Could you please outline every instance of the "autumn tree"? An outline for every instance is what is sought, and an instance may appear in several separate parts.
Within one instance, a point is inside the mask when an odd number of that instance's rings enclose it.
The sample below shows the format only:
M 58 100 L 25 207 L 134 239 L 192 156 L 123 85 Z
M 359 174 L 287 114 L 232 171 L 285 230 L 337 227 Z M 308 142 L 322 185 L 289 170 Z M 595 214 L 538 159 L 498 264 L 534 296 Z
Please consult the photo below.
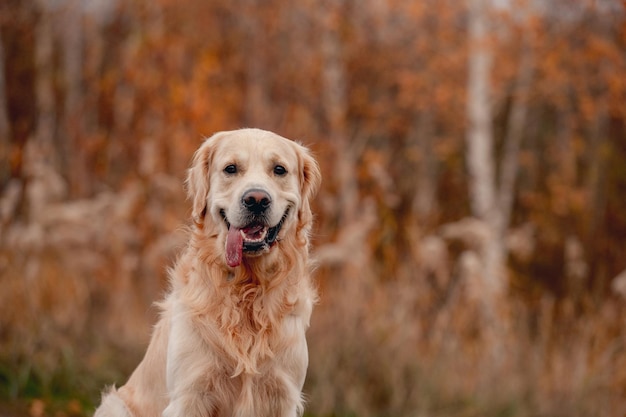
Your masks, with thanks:
M 612 390 L 623 385 L 622 331 L 626 220 L 623 195 L 626 190 L 624 8 L 619 2 L 432 0 L 229 1 L 122 0 L 85 2 L 74 0 L 6 0 L 0 3 L 0 276 L 0 385 L 6 369 L 36 369 L 27 360 L 37 350 L 55 365 L 68 346 L 95 352 L 114 339 L 125 349 L 147 331 L 151 304 L 166 283 L 166 269 L 182 242 L 177 232 L 189 214 L 181 185 L 191 156 L 203 138 L 217 131 L 255 125 L 301 141 L 312 148 L 324 171 L 323 188 L 315 202 L 316 228 L 314 243 L 322 300 L 313 319 L 310 381 L 313 411 L 322 414 L 437 414 L 447 403 L 466 404 L 468 398 L 482 398 L 476 380 L 502 394 L 508 381 L 524 392 L 510 402 L 527 414 L 576 414 L 576 408 L 559 409 L 564 392 L 586 393 L 589 405 L 610 407 L 611 401 L 597 401 L 599 391 L 619 403 Z M 494 340 L 502 346 L 502 362 L 488 361 Z M 88 366 L 107 368 L 96 353 Z M 94 322 L 107 329 L 90 340 Z M 508 322 L 501 306 L 511 309 Z

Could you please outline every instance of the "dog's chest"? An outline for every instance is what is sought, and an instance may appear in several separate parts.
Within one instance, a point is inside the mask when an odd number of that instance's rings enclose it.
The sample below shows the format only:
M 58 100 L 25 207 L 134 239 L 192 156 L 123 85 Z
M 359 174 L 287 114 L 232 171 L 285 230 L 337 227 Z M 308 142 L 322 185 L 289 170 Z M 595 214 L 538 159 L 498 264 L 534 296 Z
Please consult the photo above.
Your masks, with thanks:
M 305 337 L 305 326 L 301 317 L 293 314 L 288 314 L 281 319 L 274 328 L 261 328 L 248 317 L 233 328 L 233 332 L 229 337 L 233 342 L 227 355 L 219 355 L 226 372 L 218 372 L 228 380 L 219 385 L 231 391 L 227 401 L 219 407 L 229 411 L 224 415 L 261 416 L 270 416 L 285 415 L 286 410 L 290 409 L 301 402 L 299 393 L 302 388 L 308 364 L 308 355 Z
M 300 302 L 294 302 L 290 303 L 286 301 L 279 303 L 274 300 L 265 299 L 252 288 L 237 297 L 232 298 L 222 305 L 215 315 L 205 318 L 212 330 L 208 332 L 210 344 L 227 354 L 222 358 L 227 361 L 227 366 L 233 368 L 233 375 L 259 373 L 265 366 L 273 366 L 274 362 L 281 361 L 285 354 L 295 344 L 304 338 L 305 325 L 300 314 Z

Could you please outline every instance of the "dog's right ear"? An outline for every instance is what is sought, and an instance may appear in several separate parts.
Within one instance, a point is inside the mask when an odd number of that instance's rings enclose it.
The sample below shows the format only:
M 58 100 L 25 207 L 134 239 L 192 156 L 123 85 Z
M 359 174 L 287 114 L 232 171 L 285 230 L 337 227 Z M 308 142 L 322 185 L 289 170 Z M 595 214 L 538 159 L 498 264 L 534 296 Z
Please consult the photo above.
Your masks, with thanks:
M 192 202 L 192 218 L 195 224 L 199 226 L 203 225 L 207 209 L 207 203 L 209 188 L 209 170 L 210 164 L 214 150 L 217 135 L 214 135 L 205 141 L 195 153 L 193 157 L 191 166 L 188 171 L 188 175 L 185 183 L 188 197 Z

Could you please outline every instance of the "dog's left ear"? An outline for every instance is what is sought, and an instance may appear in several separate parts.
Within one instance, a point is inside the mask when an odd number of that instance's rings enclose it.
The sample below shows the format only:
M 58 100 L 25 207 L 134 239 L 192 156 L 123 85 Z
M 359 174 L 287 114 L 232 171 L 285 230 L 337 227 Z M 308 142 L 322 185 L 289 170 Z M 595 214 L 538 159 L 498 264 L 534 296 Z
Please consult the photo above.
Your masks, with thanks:
M 301 225 L 309 225 L 312 220 L 312 213 L 310 207 L 310 201 L 317 193 L 321 184 L 322 177 L 318 163 L 311 155 L 310 151 L 302 145 L 298 145 L 298 154 L 301 172 L 300 175 L 300 183 L 302 199 L 301 207 L 298 214 Z
M 192 202 L 192 218 L 196 225 L 203 225 L 207 207 L 207 201 L 209 189 L 209 168 L 215 146 L 216 138 L 216 134 L 205 141 L 195 153 L 193 157 L 191 166 L 188 171 L 188 175 L 185 183 L 188 197 Z

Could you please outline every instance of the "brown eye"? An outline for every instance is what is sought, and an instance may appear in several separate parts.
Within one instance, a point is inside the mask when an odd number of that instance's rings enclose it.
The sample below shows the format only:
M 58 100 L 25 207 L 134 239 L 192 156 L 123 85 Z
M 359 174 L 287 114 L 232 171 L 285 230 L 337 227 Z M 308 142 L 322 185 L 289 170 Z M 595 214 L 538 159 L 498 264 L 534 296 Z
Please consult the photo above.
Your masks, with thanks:
M 278 176 L 283 176 L 287 174 L 287 171 L 284 166 L 280 165 L 276 165 L 273 170 L 274 174 Z
M 230 164 L 224 168 L 224 172 L 231 175 L 237 173 L 237 166 L 233 164 Z

